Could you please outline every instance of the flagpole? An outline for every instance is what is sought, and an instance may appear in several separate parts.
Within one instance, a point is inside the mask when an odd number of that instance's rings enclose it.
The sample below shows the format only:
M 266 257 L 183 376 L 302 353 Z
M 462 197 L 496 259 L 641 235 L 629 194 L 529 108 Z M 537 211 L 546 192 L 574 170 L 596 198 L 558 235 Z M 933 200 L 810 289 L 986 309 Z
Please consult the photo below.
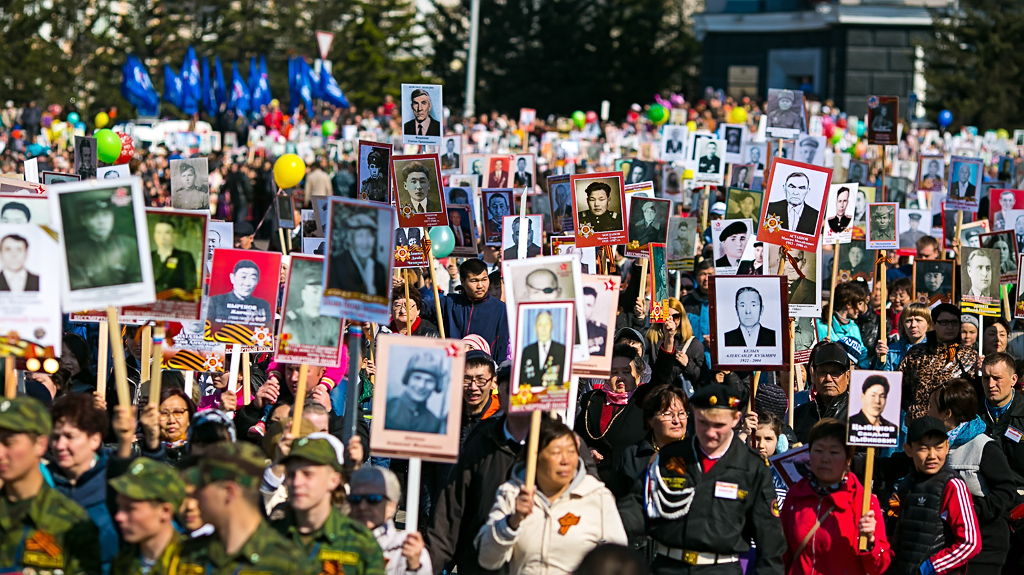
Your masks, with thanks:
M 466 90 L 463 117 L 472 117 L 475 113 L 475 91 L 479 28 L 480 6 L 480 0 L 472 0 L 471 4 L 470 27 L 470 33 L 467 68 Z

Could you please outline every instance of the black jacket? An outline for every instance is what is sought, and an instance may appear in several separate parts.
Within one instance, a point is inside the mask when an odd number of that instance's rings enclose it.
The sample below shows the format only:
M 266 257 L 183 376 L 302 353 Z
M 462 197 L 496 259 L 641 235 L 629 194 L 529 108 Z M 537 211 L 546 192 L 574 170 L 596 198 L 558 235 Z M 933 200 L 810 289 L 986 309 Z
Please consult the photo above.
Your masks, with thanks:
M 601 416 L 607 397 L 603 389 L 597 389 L 587 393 L 581 401 L 581 410 L 575 421 L 575 431 L 581 436 L 588 447 L 595 450 L 603 456 L 603 460 L 597 464 L 599 478 L 607 484 L 613 475 L 614 463 L 625 449 L 642 439 L 645 434 L 642 414 L 641 401 L 645 394 L 634 393 L 626 405 L 621 407 L 613 414 L 611 422 L 603 434 L 600 428 Z
M 1014 478 L 1018 494 L 1015 498 L 1015 506 L 1024 503 L 1024 498 L 1019 493 L 1024 490 L 1024 440 L 1014 441 L 1012 437 L 1016 437 L 1015 433 L 1006 434 L 1011 426 L 1018 431 L 1024 431 L 1024 396 L 1016 391 L 1009 407 L 997 421 L 993 419 L 987 408 L 987 403 L 983 398 L 978 410 L 981 416 L 989 426 L 987 433 L 992 437 L 1003 452 L 1007 459 Z
M 611 471 L 606 485 L 617 499 L 620 516 L 630 542 L 635 544 L 644 534 L 646 527 L 646 521 L 641 507 L 628 504 L 628 496 L 636 484 L 643 482 L 647 466 L 656 452 L 649 433 L 644 438 L 623 450 L 613 462 Z
M 823 409 L 817 400 L 813 400 L 797 407 L 794 412 L 794 428 L 798 441 L 804 444 L 808 443 L 810 429 L 820 420 L 826 418 L 834 418 L 846 422 L 848 415 L 849 391 L 840 395 L 828 406 Z

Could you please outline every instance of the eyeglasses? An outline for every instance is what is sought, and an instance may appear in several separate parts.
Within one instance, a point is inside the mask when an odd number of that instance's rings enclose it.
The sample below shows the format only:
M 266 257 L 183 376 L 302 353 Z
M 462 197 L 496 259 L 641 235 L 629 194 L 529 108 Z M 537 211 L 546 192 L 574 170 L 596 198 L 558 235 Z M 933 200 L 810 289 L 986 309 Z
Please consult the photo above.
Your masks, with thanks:
M 475 378 L 471 377 L 464 377 L 464 386 L 468 387 L 474 384 L 480 387 L 484 387 L 491 381 L 491 377 L 479 376 Z
M 180 419 L 188 414 L 188 409 L 179 409 L 181 410 L 167 411 L 161 411 L 159 415 L 161 420 L 165 420 L 171 417 L 176 419 Z
M 679 313 L 671 313 L 670 316 L 673 320 L 678 320 L 681 318 L 681 314 Z
M 951 320 L 939 320 L 934 323 L 937 325 L 943 327 L 951 327 L 960 325 L 962 321 L 953 319 Z
M 550 294 L 558 291 L 559 287 L 552 287 L 540 288 L 532 286 L 527 284 L 528 289 L 537 291 L 541 292 L 545 294 Z
M 656 415 L 657 419 L 664 422 L 669 422 L 675 420 L 684 421 L 687 417 L 687 413 L 684 411 L 679 411 L 677 412 L 663 412 Z
M 384 495 L 350 495 L 347 499 L 350 505 L 354 506 L 359 504 L 365 502 L 371 505 L 377 505 L 384 501 Z

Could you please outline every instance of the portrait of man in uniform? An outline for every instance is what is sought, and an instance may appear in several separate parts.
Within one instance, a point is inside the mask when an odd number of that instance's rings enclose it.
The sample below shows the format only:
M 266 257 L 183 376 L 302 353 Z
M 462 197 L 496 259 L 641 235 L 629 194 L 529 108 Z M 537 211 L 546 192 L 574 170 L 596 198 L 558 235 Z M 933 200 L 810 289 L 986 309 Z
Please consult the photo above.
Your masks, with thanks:
M 365 161 L 360 168 L 365 167 L 365 171 L 361 168 L 360 173 L 361 178 L 359 195 L 360 199 L 365 199 L 380 202 L 388 202 L 388 196 L 389 176 L 388 171 L 390 152 L 387 148 L 366 145 L 361 143 L 360 148 L 366 151 Z
M 191 253 L 176 247 L 178 232 L 175 220 L 169 217 L 153 216 L 154 220 L 151 236 L 151 251 L 155 290 L 159 298 L 175 301 L 195 301 L 194 291 L 199 289 L 198 270 L 195 259 Z M 175 294 L 167 294 L 164 298 L 158 295 L 171 290 L 181 290 Z
M 400 381 L 389 381 L 387 403 L 384 428 L 388 430 L 427 433 L 442 434 L 446 432 L 447 424 L 447 415 L 428 404 L 432 397 L 445 392 L 448 370 L 444 367 L 444 350 L 417 350 L 409 357 L 404 370 L 397 372 L 402 375 Z M 400 348 L 391 347 L 392 361 L 396 360 Z
M 281 328 L 281 334 L 289 334 L 288 344 L 327 346 L 338 346 L 342 319 L 320 315 L 319 307 L 323 293 L 322 270 L 323 262 L 319 259 L 293 257 L 289 276 L 288 297 Z
M 114 205 L 112 199 L 117 193 L 109 189 L 65 194 L 60 196 L 66 238 L 67 260 L 71 289 L 75 290 L 135 283 L 143 281 L 139 254 L 139 244 L 135 234 L 134 214 L 130 203 L 123 206 Z
M 613 202 L 617 204 L 618 196 L 613 197 L 612 188 L 608 183 L 599 181 L 588 184 L 585 190 L 587 209 L 579 212 L 578 217 L 579 225 L 589 224 L 595 232 L 619 231 L 623 229 L 623 223 L 620 213 L 611 209 Z
M 502 191 L 484 192 L 484 200 L 486 204 L 487 214 L 487 218 L 484 223 L 485 241 L 490 244 L 500 244 L 502 236 L 503 217 L 510 215 L 511 192 Z
M 849 227 L 852 221 L 852 217 L 848 215 L 848 211 L 850 204 L 850 188 L 847 186 L 842 186 L 836 191 L 835 200 L 835 215 L 827 220 L 828 225 L 830 230 L 835 233 L 841 233 L 846 231 Z
M 441 156 L 440 160 L 442 169 L 447 170 L 457 170 L 461 167 L 460 159 L 461 155 L 459 150 L 456 149 L 456 144 L 457 136 L 445 137 L 445 151 Z
M 171 177 L 171 195 L 172 207 L 177 209 L 200 210 L 209 208 L 209 193 L 207 159 L 203 158 L 170 161 Z
M 533 182 L 533 177 L 532 170 L 528 165 L 527 158 L 522 156 L 516 159 L 516 170 L 513 174 L 513 183 L 514 187 L 519 188 L 532 186 Z
M 74 157 L 75 163 L 74 167 L 75 173 L 83 180 L 94 178 L 96 177 L 98 166 L 98 158 L 96 150 L 97 142 L 96 138 L 84 136 L 75 136 Z
M 209 298 L 208 317 L 211 322 L 237 324 L 251 326 L 263 326 L 270 325 L 273 321 L 270 304 L 265 300 L 253 295 L 260 281 L 260 271 L 258 265 L 252 260 L 242 259 L 235 264 L 229 276 L 232 289 L 226 293 L 213 295 Z
M 357 213 L 341 221 L 340 209 L 335 215 L 336 223 L 332 227 L 332 241 L 330 273 L 327 287 L 345 292 L 352 292 L 374 296 L 388 297 L 388 288 L 391 279 L 387 275 L 387 267 L 377 259 L 378 229 L 377 219 L 371 214 Z M 341 249 L 335 250 L 335 245 Z
M 789 130 L 804 131 L 806 122 L 804 111 L 804 98 L 802 92 L 786 89 L 770 89 L 768 99 L 766 104 L 768 129 L 779 128 Z
M 601 356 L 605 355 L 607 344 L 608 325 L 599 322 L 600 314 L 596 308 L 598 298 L 598 294 L 595 288 L 588 286 L 584 286 L 583 290 L 587 321 L 587 331 L 589 352 L 592 356 L 596 355 Z

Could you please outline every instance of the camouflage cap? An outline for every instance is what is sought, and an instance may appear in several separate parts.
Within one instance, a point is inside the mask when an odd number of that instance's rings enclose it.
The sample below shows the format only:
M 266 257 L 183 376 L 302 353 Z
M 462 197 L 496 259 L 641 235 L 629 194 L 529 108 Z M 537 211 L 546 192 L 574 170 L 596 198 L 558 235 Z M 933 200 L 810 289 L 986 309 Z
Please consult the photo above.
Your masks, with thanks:
M 109 481 L 110 486 L 118 493 L 135 500 L 144 501 L 154 500 L 173 504 L 175 510 L 180 506 L 186 495 L 185 484 L 179 476 L 174 468 L 167 464 L 143 457 L 139 457 L 133 462 L 127 472 Z
M 0 403 L 0 429 L 23 433 L 32 433 L 47 436 L 52 432 L 52 421 L 51 416 L 46 407 L 37 399 L 26 396 L 19 396 L 13 399 L 3 399 Z
M 196 465 L 184 471 L 182 477 L 185 482 L 199 488 L 218 481 L 233 481 L 244 487 L 257 488 L 266 466 L 266 459 L 257 447 L 248 443 L 234 443 L 220 442 L 203 449 Z
M 284 458 L 283 464 L 296 459 L 306 460 L 315 464 L 331 466 L 335 471 L 343 472 L 344 467 L 335 446 L 328 440 L 322 437 L 307 437 L 299 438 L 293 443 L 288 456 Z

